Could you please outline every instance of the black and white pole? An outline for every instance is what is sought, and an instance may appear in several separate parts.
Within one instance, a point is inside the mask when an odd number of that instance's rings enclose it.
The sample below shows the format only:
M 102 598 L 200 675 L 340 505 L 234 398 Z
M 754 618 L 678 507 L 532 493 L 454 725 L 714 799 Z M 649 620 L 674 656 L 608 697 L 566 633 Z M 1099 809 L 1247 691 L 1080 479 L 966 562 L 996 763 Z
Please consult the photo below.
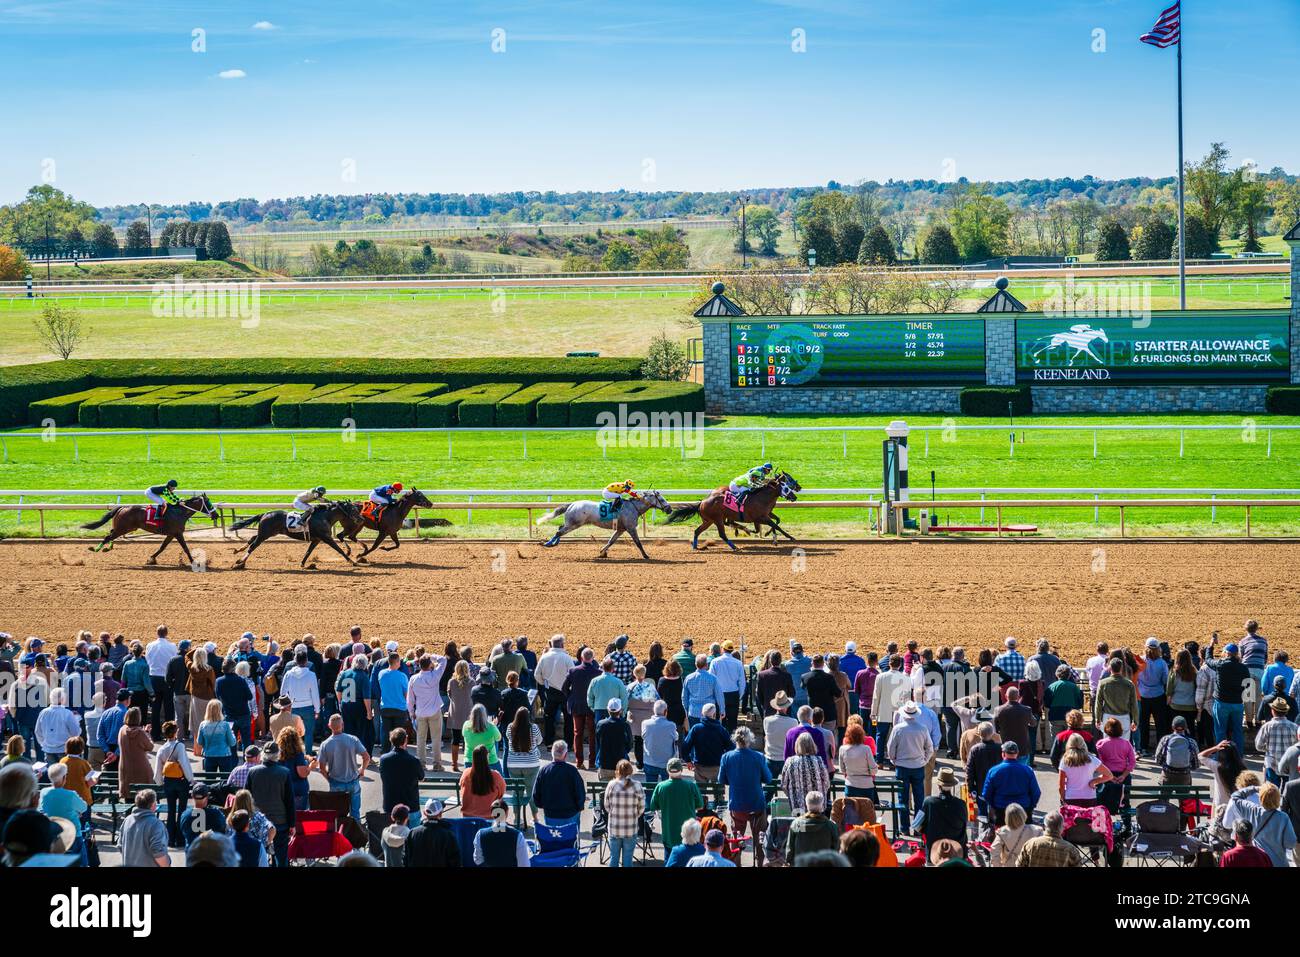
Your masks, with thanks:
M 26 294 L 27 298 L 34 298 L 33 285 L 33 277 L 30 272 L 25 275 Z
M 887 438 L 884 443 L 885 495 L 887 508 L 886 529 L 889 534 L 897 534 L 911 525 L 908 510 L 901 510 L 901 522 L 899 517 L 900 512 L 891 507 L 893 502 L 909 502 L 908 461 L 908 437 L 910 429 L 904 420 L 893 420 L 886 428 Z

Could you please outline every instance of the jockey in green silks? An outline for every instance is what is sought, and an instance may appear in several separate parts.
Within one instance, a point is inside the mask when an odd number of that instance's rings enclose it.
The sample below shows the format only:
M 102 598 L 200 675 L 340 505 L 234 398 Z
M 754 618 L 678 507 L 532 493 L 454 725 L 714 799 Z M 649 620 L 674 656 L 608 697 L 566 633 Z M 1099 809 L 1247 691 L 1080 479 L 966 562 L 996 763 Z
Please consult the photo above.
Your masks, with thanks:
M 743 510 L 743 501 L 750 491 L 766 482 L 774 470 L 772 462 L 766 462 L 749 470 L 736 478 L 729 484 L 729 489 L 736 498 L 737 506 Z

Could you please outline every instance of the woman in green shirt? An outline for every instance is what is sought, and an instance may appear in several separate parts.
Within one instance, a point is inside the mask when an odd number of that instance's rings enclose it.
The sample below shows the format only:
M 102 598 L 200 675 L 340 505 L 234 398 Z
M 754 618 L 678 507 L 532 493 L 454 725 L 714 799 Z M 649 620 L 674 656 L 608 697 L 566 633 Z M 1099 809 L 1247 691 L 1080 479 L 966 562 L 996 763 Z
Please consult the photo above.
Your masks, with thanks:
M 464 723 L 462 731 L 466 753 L 472 755 L 476 746 L 482 745 L 487 748 L 489 767 L 502 774 L 502 768 L 498 753 L 497 746 L 501 739 L 501 732 L 494 723 L 489 720 L 485 707 L 481 704 L 477 704 L 471 710 L 469 720 Z

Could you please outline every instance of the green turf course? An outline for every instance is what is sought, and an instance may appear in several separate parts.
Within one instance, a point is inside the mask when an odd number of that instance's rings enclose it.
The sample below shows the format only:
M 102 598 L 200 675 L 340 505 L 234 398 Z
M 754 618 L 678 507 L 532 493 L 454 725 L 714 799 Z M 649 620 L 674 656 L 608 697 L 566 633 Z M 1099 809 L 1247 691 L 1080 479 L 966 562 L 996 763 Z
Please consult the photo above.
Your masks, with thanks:
M 597 488 L 614 479 L 634 478 L 640 488 L 712 488 L 766 457 L 792 472 L 807 488 L 879 488 L 883 427 L 889 418 L 729 418 L 720 424 L 733 426 L 832 425 L 836 430 L 818 433 L 731 433 L 705 429 L 698 456 L 683 457 L 681 448 L 600 446 L 591 432 L 528 432 L 523 432 L 385 435 L 358 433 L 288 436 L 249 432 L 207 436 L 154 436 L 146 463 L 146 440 L 107 432 L 76 440 L 56 434 L 50 442 L 4 433 L 9 458 L 0 465 L 0 489 L 142 488 L 175 476 L 188 489 L 300 489 L 322 483 L 331 488 L 363 488 L 394 480 L 429 489 L 498 489 Z M 1007 428 L 986 432 L 931 433 L 927 452 L 924 433 L 912 434 L 910 463 L 913 498 L 928 497 L 930 469 L 946 487 L 1300 488 L 1300 431 L 1274 431 L 1269 448 L 1269 425 L 1300 424 L 1300 417 L 1156 416 L 1152 417 L 1038 417 L 1030 419 L 1012 458 Z M 1242 510 L 1220 508 L 1214 525 L 1207 510 L 1145 509 L 1128 514 L 1129 533 L 1241 534 Z M 1093 535 L 1117 531 L 1117 512 L 1104 510 L 1095 524 L 1091 510 L 1007 510 L 1004 521 L 1033 523 L 1050 532 Z M 863 513 L 838 510 L 786 510 L 785 525 L 831 535 L 860 535 L 865 531 Z M 521 535 L 524 514 L 512 512 L 448 515 L 455 525 L 437 534 Z M 1256 534 L 1300 534 L 1300 509 L 1259 510 L 1251 515 Z M 1099 432 L 1095 459 L 1092 431 L 1048 433 L 1031 429 L 1040 424 L 1111 425 L 1170 424 L 1173 431 Z M 36 534 L 36 514 L 0 512 L 0 534 Z M 1233 426 L 1230 432 L 1185 431 L 1181 458 L 1177 427 L 1213 423 Z M 50 517 L 49 530 L 70 530 L 84 515 Z M 941 511 L 943 521 L 976 522 L 979 514 Z M 907 416 L 913 426 L 943 424 L 935 416 Z M 870 425 L 871 432 L 842 432 L 845 425 Z M 991 420 L 961 419 L 958 424 L 995 424 Z
M 90 331 L 76 358 L 108 358 L 128 356 L 328 357 L 386 355 L 408 357 L 552 356 L 569 351 L 598 351 L 603 355 L 644 355 L 652 337 L 663 332 L 680 341 L 701 334 L 690 309 L 697 284 L 677 288 L 554 287 L 523 289 L 437 289 L 355 292 L 282 292 L 263 286 L 256 324 L 230 318 L 180 320 L 155 317 L 148 294 L 61 295 L 60 300 L 78 309 Z M 1289 288 L 1280 275 L 1230 279 L 1194 278 L 1187 283 L 1189 308 L 1244 308 L 1285 306 Z M 49 360 L 31 321 L 39 310 L 39 300 L 0 297 L 0 365 Z M 1052 290 L 1042 280 L 1014 280 L 1010 290 L 1033 311 Z M 1154 309 L 1177 308 L 1175 281 L 1163 278 L 1151 282 L 1151 304 Z M 959 308 L 972 311 L 993 292 L 992 285 L 963 291 Z

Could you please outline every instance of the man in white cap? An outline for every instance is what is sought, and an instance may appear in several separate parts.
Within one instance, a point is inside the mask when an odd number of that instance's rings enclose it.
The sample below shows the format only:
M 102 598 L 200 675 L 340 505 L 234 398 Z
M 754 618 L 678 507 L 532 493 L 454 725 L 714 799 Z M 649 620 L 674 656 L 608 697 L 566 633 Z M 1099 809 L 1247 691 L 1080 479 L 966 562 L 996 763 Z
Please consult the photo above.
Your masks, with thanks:
M 315 724 L 321 708 L 318 679 L 309 666 L 307 652 L 303 649 L 295 653 L 293 666 L 284 673 L 280 683 L 280 695 L 290 698 L 292 712 L 302 720 L 304 729 L 304 747 L 309 755 L 314 754 L 314 732 Z
M 894 766 L 897 779 L 904 785 L 903 799 L 904 821 L 910 821 L 914 811 L 919 809 L 924 799 L 926 768 L 935 754 L 935 748 L 929 731 L 917 718 L 919 708 L 915 701 L 906 701 L 900 710 L 901 721 L 891 728 L 888 741 L 887 758 Z
M 430 798 L 423 804 L 421 822 L 408 833 L 405 848 L 406 867 L 462 867 L 460 850 L 452 827 L 442 819 L 445 809 L 444 801 L 437 798 Z
M 866 667 L 866 660 L 857 653 L 857 645 L 855 641 L 846 641 L 845 646 L 845 652 L 840 658 L 839 664 L 840 670 L 847 677 L 849 688 L 853 687 L 857 674 Z M 860 706 L 856 695 L 850 695 L 850 709 L 852 714 L 860 714 Z
M 598 771 L 598 780 L 604 782 L 613 781 L 619 762 L 627 759 L 633 747 L 633 736 L 630 724 L 623 714 L 623 702 L 618 698 L 610 698 L 606 703 L 607 716 L 597 722 L 595 730 L 596 748 L 596 764 Z

